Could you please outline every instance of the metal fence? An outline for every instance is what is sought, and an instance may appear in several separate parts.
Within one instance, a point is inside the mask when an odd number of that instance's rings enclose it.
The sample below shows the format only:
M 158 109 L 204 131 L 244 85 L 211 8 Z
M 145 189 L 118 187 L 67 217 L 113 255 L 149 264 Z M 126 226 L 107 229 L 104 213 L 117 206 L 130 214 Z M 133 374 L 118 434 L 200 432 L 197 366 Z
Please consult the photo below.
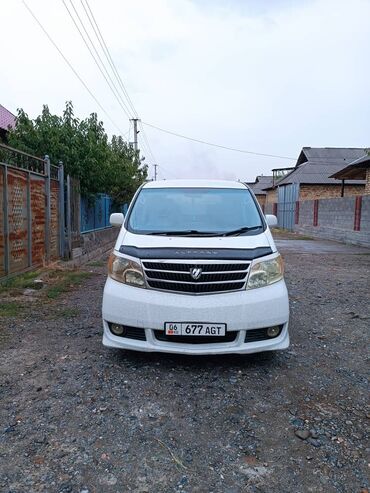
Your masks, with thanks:
M 293 230 L 295 213 L 296 203 L 299 197 L 299 184 L 294 183 L 278 187 L 278 199 L 277 208 L 278 226 L 289 230 Z
M 41 265 L 45 262 L 58 258 L 63 254 L 63 245 L 62 241 L 64 226 L 60 219 L 60 210 L 64 208 L 63 202 L 64 198 L 60 185 L 63 179 L 63 167 L 51 165 L 48 155 L 42 159 L 0 144 L 0 278 Z
M 92 198 L 81 197 L 81 233 L 105 228 L 110 226 L 109 219 L 112 207 L 112 200 L 107 194 L 99 194 Z
M 112 212 L 126 212 L 128 205 L 117 206 L 107 194 L 99 194 L 89 199 L 81 197 L 79 180 L 68 176 L 64 180 L 64 168 L 60 161 L 57 166 L 51 164 L 47 155 L 44 160 L 0 143 L 0 279 L 44 264 L 59 258 L 71 258 L 73 249 L 82 245 L 81 234 L 110 227 L 109 218 Z
M 105 194 L 98 194 L 92 198 L 81 197 L 81 233 L 83 233 L 106 228 L 111 226 L 109 220 L 111 212 L 126 212 L 129 204 L 124 204 L 120 206 L 117 206 L 109 195 Z

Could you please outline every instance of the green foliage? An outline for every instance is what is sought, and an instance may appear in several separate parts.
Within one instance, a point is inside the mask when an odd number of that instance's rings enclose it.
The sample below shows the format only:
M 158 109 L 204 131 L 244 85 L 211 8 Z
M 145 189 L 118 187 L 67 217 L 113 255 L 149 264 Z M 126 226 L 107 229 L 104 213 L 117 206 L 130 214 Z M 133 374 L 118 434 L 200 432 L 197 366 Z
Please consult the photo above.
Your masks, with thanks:
M 16 276 L 10 279 L 0 282 L 0 293 L 5 292 L 13 293 L 14 294 L 18 294 L 18 292 L 28 288 L 35 288 L 34 280 L 40 275 L 40 271 L 30 271 Z
M 61 310 L 59 310 L 55 313 L 56 317 L 65 318 L 73 318 L 78 316 L 80 312 L 79 311 L 77 308 L 65 308 Z
M 41 157 L 48 154 L 52 163 L 56 164 L 59 160 L 63 161 L 66 173 L 80 180 L 82 195 L 88 195 L 99 193 L 106 193 L 112 196 L 113 200 L 119 204 L 129 200 L 137 188 L 147 178 L 147 166 L 140 162 L 132 146 L 121 137 L 113 136 L 110 141 L 99 118 L 93 112 L 88 118 L 81 120 L 75 117 L 72 102 L 67 102 L 62 116 L 51 114 L 47 105 L 43 106 L 42 113 L 35 120 L 31 120 L 22 108 L 18 110 L 16 127 L 9 135 L 9 145 L 18 149 Z
M 56 278 L 52 284 L 48 286 L 46 296 L 50 299 L 56 299 L 62 294 L 67 292 L 74 288 L 83 281 L 88 278 L 92 276 L 93 274 L 89 272 L 79 271 L 63 271 L 55 273 Z
M 22 310 L 23 309 L 18 302 L 4 302 L 2 301 L 0 305 L 0 317 L 14 317 L 18 315 L 19 315 Z

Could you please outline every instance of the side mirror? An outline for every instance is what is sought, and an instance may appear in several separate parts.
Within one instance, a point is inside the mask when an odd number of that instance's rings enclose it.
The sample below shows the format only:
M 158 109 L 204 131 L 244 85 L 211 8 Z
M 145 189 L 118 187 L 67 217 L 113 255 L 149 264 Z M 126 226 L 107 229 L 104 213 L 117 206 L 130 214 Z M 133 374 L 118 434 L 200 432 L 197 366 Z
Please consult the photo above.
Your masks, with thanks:
M 124 219 L 124 215 L 121 213 L 112 213 L 110 216 L 110 222 L 111 226 L 118 227 L 120 227 L 123 223 Z
M 266 220 L 266 221 L 269 227 L 273 227 L 277 226 L 278 223 L 277 218 L 275 215 L 268 214 L 265 216 Z

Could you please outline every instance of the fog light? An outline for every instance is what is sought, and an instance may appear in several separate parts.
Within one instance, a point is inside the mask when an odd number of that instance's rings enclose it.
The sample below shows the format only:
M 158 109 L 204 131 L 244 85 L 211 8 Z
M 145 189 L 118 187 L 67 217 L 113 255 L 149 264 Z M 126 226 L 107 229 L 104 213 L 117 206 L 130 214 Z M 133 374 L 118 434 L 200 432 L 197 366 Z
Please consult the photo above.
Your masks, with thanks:
M 275 337 L 279 335 L 281 328 L 280 330 L 280 326 L 273 326 L 275 327 L 270 327 L 267 329 L 267 333 L 268 337 Z
M 119 336 L 123 335 L 124 331 L 124 326 L 123 326 L 119 324 L 112 323 L 110 326 L 111 332 L 116 335 Z

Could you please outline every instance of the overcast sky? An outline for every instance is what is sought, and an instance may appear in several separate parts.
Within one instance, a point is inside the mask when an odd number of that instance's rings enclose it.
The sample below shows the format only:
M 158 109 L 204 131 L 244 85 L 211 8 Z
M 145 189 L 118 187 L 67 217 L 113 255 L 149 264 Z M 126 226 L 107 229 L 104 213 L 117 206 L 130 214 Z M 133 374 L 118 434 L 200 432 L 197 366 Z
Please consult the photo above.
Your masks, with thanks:
M 370 23 L 370 0 L 90 0 L 90 4 L 129 94 L 142 120 L 185 135 L 231 147 L 296 158 L 302 146 L 370 147 Z M 110 135 L 117 131 L 55 50 L 20 0 L 0 0 L 2 49 L 1 54 L 0 103 L 13 112 L 20 106 L 33 118 L 40 113 L 42 104 L 48 104 L 52 112 L 61 113 L 66 100 L 72 100 L 79 118 L 96 111 Z M 189 177 L 238 179 L 251 182 L 257 174 L 268 174 L 272 168 L 295 165 L 294 161 L 256 156 L 218 149 L 174 137 L 146 127 L 146 133 L 156 161 L 159 165 L 159 176 L 167 179 Z M 60 0 L 27 0 L 28 4 L 109 114 L 125 134 L 129 128 L 128 120 L 111 93 L 78 34 Z M 74 0 L 76 7 L 83 16 L 80 0 Z M 153 162 L 147 151 L 147 163 Z

